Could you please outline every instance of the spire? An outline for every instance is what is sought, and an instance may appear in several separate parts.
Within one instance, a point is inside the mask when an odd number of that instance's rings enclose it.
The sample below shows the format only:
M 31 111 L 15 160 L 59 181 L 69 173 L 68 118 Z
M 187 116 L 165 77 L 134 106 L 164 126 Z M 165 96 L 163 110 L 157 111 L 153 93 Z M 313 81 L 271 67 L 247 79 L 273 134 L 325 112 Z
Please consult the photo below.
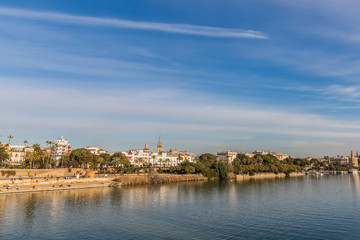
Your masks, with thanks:
M 158 143 L 157 148 L 157 152 L 159 153 L 163 151 L 162 146 L 161 140 L 161 136 L 160 134 Z

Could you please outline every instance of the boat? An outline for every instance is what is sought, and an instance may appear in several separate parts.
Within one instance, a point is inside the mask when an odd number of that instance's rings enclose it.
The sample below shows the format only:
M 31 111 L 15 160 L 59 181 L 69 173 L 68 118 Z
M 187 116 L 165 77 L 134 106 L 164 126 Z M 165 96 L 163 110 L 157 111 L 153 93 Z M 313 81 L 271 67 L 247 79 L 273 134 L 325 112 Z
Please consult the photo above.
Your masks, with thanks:
M 357 174 L 358 172 L 358 170 L 356 169 L 351 169 L 347 172 L 353 174 Z

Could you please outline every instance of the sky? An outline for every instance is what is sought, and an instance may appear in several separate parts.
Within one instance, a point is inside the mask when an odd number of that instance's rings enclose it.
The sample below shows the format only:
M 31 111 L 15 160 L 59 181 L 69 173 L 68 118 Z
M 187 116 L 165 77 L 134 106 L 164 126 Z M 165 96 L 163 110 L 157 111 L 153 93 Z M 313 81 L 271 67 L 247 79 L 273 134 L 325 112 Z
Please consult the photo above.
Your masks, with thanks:
M 143 147 L 145 143 L 154 149 L 161 134 L 164 149 L 177 148 L 196 153 L 225 151 L 251 152 L 255 150 L 280 151 L 295 157 L 349 155 L 351 150 L 360 150 L 360 29 L 356 24 L 360 19 L 358 12 L 360 2 L 353 0 L 242 0 L 190 0 L 150 0 L 146 1 L 112 0 L 74 0 L 70 1 L 56 0 L 19 1 L 1 0 L 0 5 L 0 141 L 7 142 L 6 136 L 13 135 L 12 144 L 22 144 L 24 140 L 45 145 L 45 141 L 65 137 L 74 148 L 97 146 L 113 152 Z

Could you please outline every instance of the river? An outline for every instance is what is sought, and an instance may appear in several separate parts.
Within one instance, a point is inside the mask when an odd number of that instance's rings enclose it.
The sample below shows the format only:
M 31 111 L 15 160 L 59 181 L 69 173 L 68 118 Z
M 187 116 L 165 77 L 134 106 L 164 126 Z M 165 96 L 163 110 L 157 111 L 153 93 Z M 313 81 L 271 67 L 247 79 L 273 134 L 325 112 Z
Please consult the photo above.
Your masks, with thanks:
M 0 239 L 196 239 L 360 239 L 360 196 L 359 175 L 329 175 L 320 177 L 309 176 L 278 179 L 255 179 L 239 181 L 218 182 L 214 181 L 153 185 L 129 186 L 31 193 L 7 194 L 0 194 Z

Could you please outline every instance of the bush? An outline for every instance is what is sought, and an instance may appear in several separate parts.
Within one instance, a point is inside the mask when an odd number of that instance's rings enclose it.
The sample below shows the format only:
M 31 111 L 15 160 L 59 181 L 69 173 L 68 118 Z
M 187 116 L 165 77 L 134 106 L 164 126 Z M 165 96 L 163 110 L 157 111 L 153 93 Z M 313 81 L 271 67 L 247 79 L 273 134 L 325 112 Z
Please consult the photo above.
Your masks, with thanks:
M 1 172 L 2 176 L 6 176 L 4 175 L 9 176 L 15 176 L 16 175 L 16 171 L 10 170 L 2 170 Z

